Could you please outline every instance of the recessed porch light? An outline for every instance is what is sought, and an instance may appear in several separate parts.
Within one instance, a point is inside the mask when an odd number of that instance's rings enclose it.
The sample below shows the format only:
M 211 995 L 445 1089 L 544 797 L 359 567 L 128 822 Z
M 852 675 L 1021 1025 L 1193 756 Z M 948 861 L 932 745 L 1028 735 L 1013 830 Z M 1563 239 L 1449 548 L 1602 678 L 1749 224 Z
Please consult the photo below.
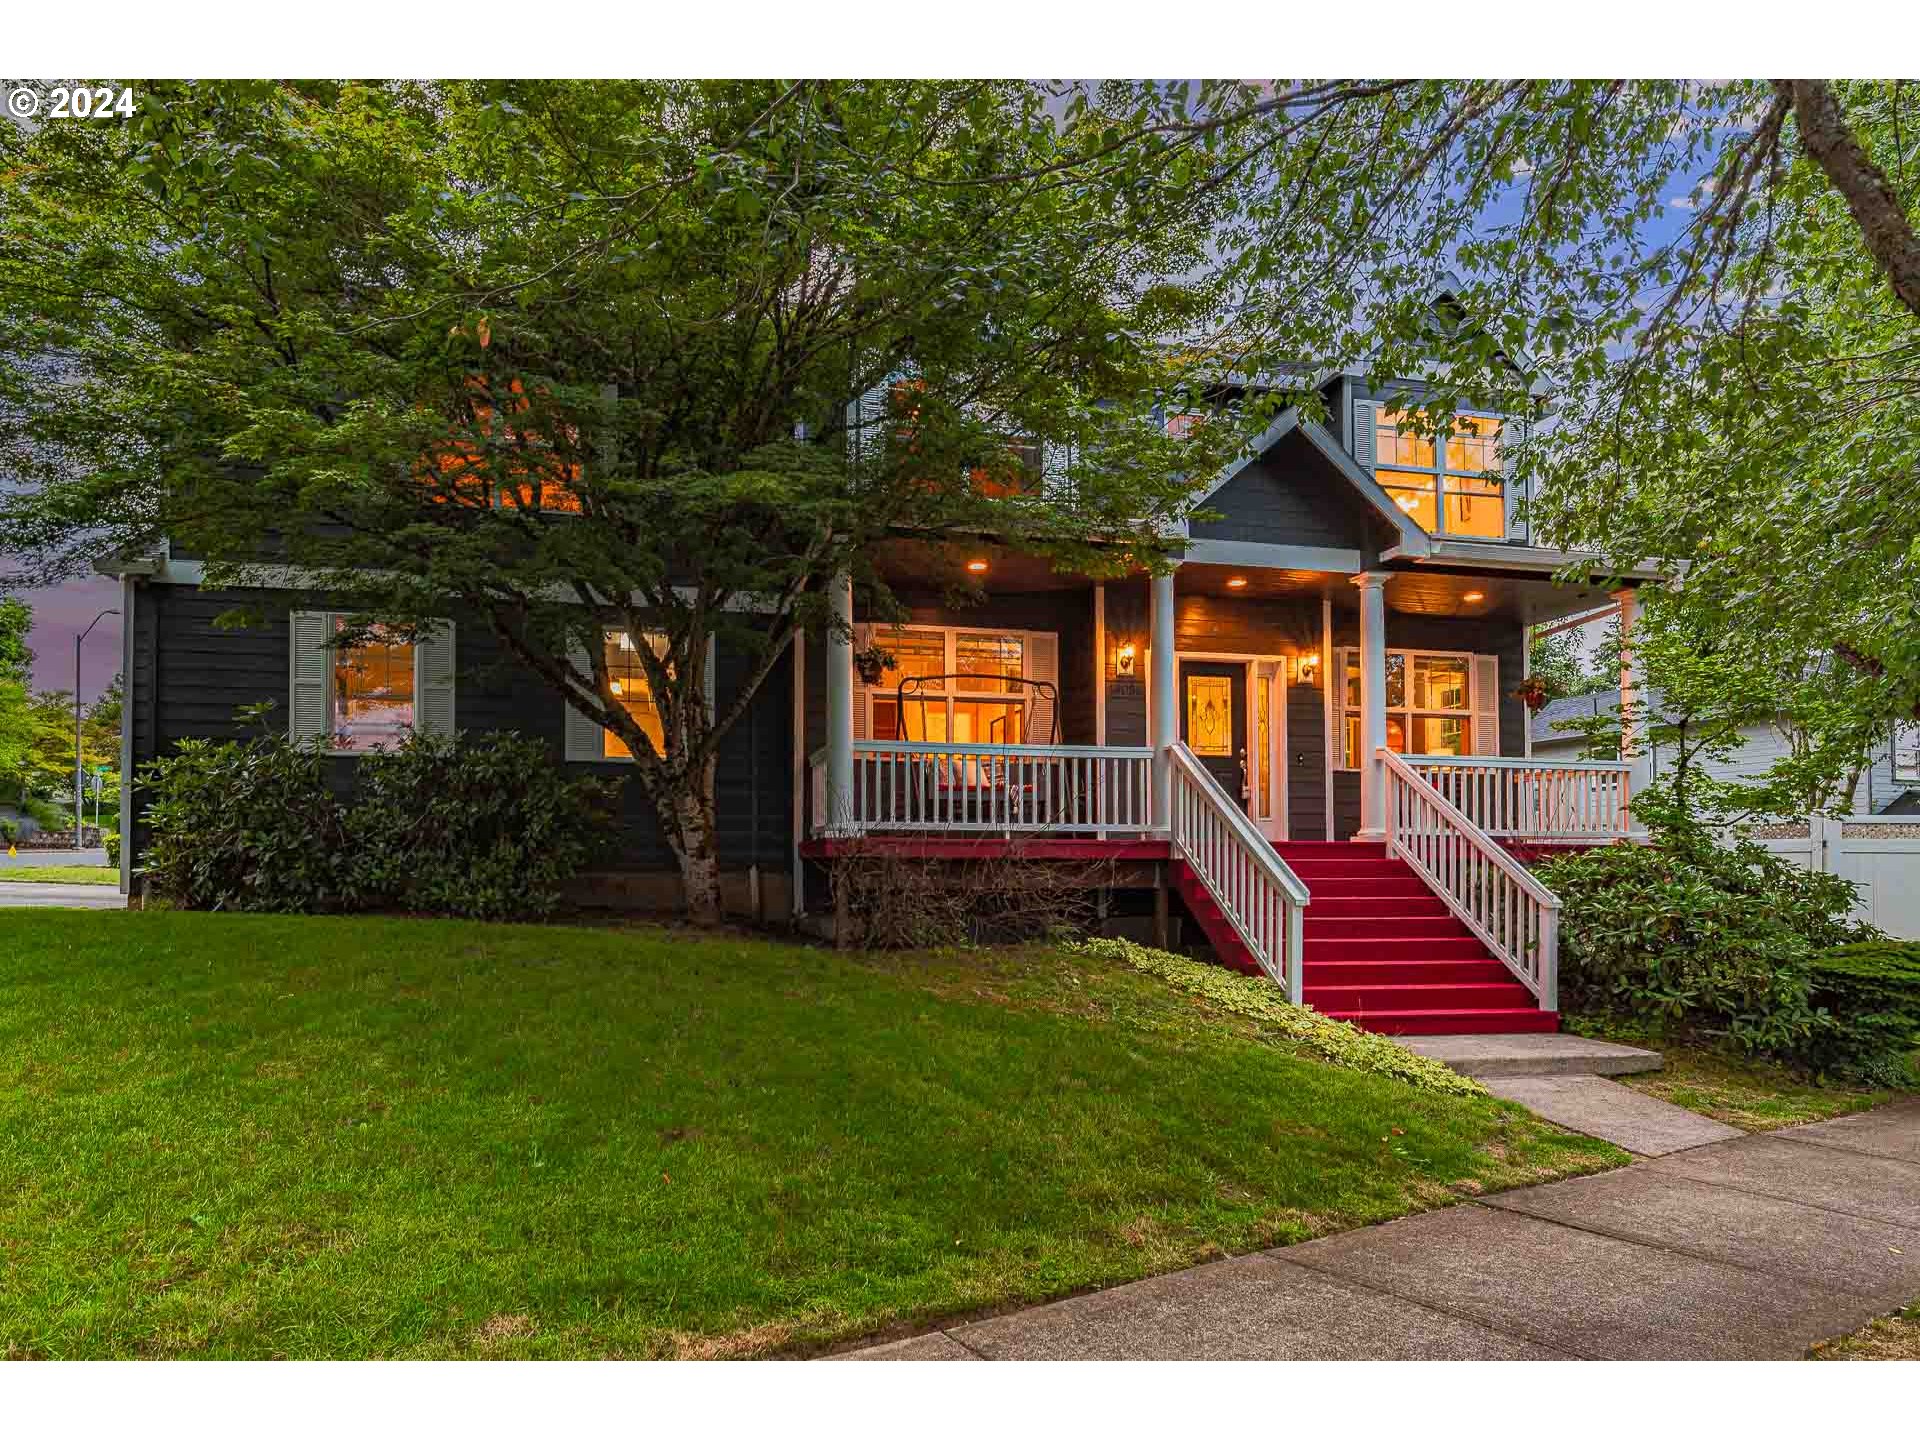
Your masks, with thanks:
M 985 574 L 989 568 L 989 562 L 983 558 L 975 558 L 966 561 L 966 569 L 972 574 Z
M 1248 580 L 1243 576 L 1235 576 L 1228 579 L 1226 582 L 1227 587 L 1231 589 L 1242 589 L 1247 586 Z
M 1476 589 L 1465 592 L 1462 597 L 1463 601 L 1467 603 L 1476 603 L 1485 599 L 1484 592 Z

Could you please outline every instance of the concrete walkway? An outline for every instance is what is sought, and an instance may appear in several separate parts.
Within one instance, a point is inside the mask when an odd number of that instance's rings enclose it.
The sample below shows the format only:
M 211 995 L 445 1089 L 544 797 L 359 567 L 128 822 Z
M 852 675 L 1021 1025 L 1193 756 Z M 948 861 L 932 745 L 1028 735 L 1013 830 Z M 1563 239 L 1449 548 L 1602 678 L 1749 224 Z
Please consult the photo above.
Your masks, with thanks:
M 1862 1115 L 1687 1148 L 1613 1172 L 1517 1191 L 1313 1242 L 1238 1258 L 838 1357 L 842 1359 L 1787 1359 L 1920 1295 L 1920 1101 L 1907 1101 Z

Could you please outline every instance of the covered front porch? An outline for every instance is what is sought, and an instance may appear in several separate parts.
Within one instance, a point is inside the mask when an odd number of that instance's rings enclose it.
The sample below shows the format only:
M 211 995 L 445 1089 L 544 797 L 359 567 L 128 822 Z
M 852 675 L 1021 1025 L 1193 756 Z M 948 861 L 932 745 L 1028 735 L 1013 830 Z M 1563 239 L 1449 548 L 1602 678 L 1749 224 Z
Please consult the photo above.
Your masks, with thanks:
M 991 852 L 1027 863 L 1109 857 L 1150 871 L 1156 943 L 1165 944 L 1173 896 L 1225 965 L 1270 976 L 1296 1003 L 1396 1033 L 1549 1029 L 1556 1027 L 1558 902 L 1511 852 L 1518 843 L 1607 843 L 1627 834 L 1630 779 L 1624 762 L 1532 762 L 1521 686 L 1528 625 L 1609 602 L 1604 588 L 1554 585 L 1551 574 L 1361 563 L 1357 554 L 1201 542 L 1168 574 L 1099 581 L 1053 574 L 1030 560 L 982 547 L 904 545 L 879 560 L 904 613 L 879 624 L 860 615 L 850 582 L 835 587 L 836 626 L 797 673 L 796 736 L 807 744 L 795 860 L 851 862 L 880 854 L 959 863 Z M 1310 934 L 1305 916 L 1316 897 L 1327 914 Z M 1632 591 L 1613 596 L 1630 625 Z
M 1384 752 L 1400 756 L 1488 835 L 1504 841 L 1594 843 L 1626 834 L 1630 779 L 1622 762 L 1531 761 L 1528 713 L 1516 693 L 1526 673 L 1526 626 L 1611 604 L 1630 618 L 1634 592 L 1555 584 L 1545 575 L 1378 567 L 1353 571 L 1255 565 L 1202 543 L 1171 574 L 1101 581 L 1054 573 L 1038 561 L 989 547 L 900 542 L 880 563 L 906 614 L 876 622 L 843 581 L 835 598 L 849 631 L 817 640 L 797 669 L 796 732 L 806 782 L 796 801 L 798 842 L 881 836 L 1163 838 L 1169 833 L 1178 746 L 1265 841 L 1380 840 L 1386 831 Z

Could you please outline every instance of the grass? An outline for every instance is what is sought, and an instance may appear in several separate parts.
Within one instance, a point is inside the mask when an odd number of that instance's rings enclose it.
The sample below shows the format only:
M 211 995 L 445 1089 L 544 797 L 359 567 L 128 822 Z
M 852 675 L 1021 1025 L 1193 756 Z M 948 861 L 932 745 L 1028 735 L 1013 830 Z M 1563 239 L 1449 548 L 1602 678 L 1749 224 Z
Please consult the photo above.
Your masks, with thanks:
M 1736 1055 L 1710 1046 L 1680 1042 L 1615 1022 L 1583 1017 L 1573 1021 L 1573 1028 L 1612 1040 L 1659 1050 L 1665 1062 L 1661 1071 L 1615 1077 L 1620 1083 L 1751 1133 L 1834 1118 L 1890 1102 L 1903 1092 L 1827 1078 L 1816 1078 L 1786 1065 Z
M 11 866 L 0 863 L 0 882 L 15 881 L 112 886 L 119 884 L 118 867 L 108 866 L 58 865 L 40 866 Z
M 637 928 L 518 927 L 430 921 L 39 911 L 0 913 L 0 1353 L 21 1357 L 710 1356 L 788 1351 L 980 1309 L 1033 1301 L 1448 1203 L 1462 1195 L 1620 1164 L 1625 1156 L 1488 1098 L 1440 1095 L 1304 1059 L 1264 1039 L 1258 1025 L 1106 960 L 1042 949 L 870 958 L 754 939 Z
M 1814 1360 L 1852 1361 L 1920 1360 L 1920 1301 L 1892 1315 L 1878 1318 L 1850 1335 L 1819 1343 L 1811 1347 L 1806 1358 Z

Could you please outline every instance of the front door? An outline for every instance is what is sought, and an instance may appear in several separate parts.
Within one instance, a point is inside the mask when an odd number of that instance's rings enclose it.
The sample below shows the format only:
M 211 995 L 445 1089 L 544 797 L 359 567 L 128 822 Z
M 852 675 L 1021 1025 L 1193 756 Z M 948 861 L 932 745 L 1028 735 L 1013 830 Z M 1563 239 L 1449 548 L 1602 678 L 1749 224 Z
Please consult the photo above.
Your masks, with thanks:
M 1247 737 L 1247 696 L 1246 665 L 1232 662 L 1183 660 L 1180 665 L 1180 738 L 1221 785 L 1227 794 L 1245 807 L 1249 795 Z

